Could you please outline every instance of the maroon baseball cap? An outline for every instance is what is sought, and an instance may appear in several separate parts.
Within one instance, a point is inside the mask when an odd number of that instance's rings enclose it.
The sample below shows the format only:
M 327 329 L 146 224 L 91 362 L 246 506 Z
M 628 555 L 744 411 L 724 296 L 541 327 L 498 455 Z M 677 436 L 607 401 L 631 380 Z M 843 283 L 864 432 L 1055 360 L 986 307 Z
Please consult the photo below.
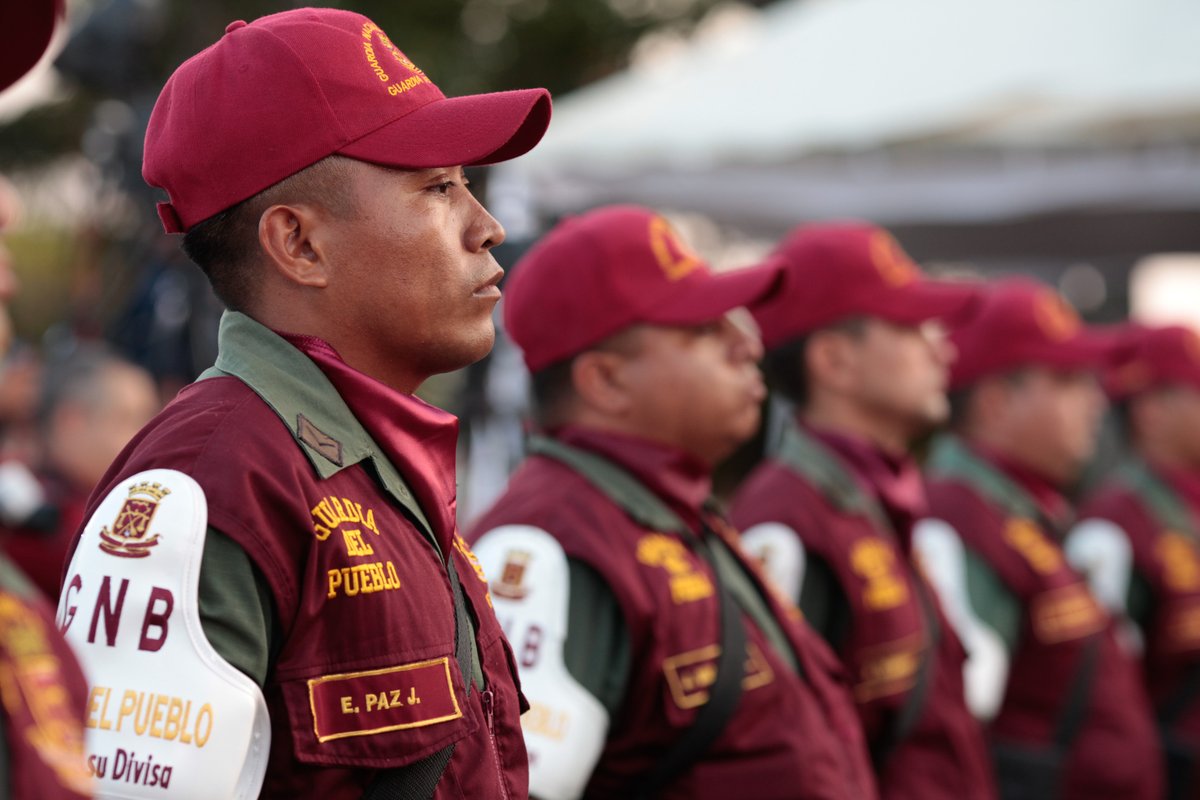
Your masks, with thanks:
M 633 206 L 610 206 L 565 219 L 531 248 L 515 267 L 505 289 L 504 320 L 507 333 L 523 351 L 527 366 L 533 373 L 583 351 L 631 325 L 641 323 L 664 325 L 697 325 L 712 322 L 734 308 L 754 305 L 772 292 L 780 281 L 775 264 L 717 273 L 681 242 L 666 220 L 649 209 Z
M 1119 401 L 1149 390 L 1171 385 L 1187 385 L 1200 389 L 1200 335 L 1191 328 L 1179 325 L 1155 327 L 1130 324 L 1121 331 L 1119 347 L 1104 380 L 1105 389 L 1112 399 Z
M 1101 369 L 1107 365 L 1118 343 L 1112 335 L 1084 325 L 1077 313 L 1060 294 L 1045 285 L 1031 279 L 1018 278 L 1001 281 L 989 287 L 971 317 L 952 330 L 950 340 L 959 353 L 951 368 L 950 388 L 963 388 L 984 377 L 1029 366 L 1040 366 L 1067 371 Z
M 448 98 L 369 18 L 346 10 L 303 8 L 230 24 L 221 40 L 182 64 L 168 80 L 152 112 L 145 140 L 143 176 L 149 184 L 166 190 L 170 202 L 159 204 L 159 215 L 167 232 L 181 232 L 330 155 L 337 154 L 390 167 L 413 169 L 494 163 L 520 156 L 539 142 L 550 121 L 551 103 L 547 90 L 535 89 Z
M 870 316 L 905 325 L 915 325 L 933 319 L 953 318 L 969 311 L 977 300 L 978 290 L 974 284 L 930 280 L 887 231 L 862 221 L 806 225 L 793 230 L 767 260 L 780 266 L 785 276 L 782 288 L 771 301 L 753 311 L 762 331 L 764 346 L 771 348 L 846 318 L 856 316 Z
M 31 70 L 45 54 L 57 27 L 64 20 L 63 0 L 9 0 L 0 4 L 0 91 L 9 87 Z

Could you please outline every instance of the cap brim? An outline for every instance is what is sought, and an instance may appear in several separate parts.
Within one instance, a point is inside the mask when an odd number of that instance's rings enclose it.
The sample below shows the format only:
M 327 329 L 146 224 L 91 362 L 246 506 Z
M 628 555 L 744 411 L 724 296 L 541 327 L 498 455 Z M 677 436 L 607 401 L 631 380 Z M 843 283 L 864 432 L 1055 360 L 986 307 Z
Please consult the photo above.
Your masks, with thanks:
M 63 17 L 63 0 L 22 0 L 18 2 L 6 2 L 0 5 L 0 91 L 4 90 L 21 78 L 35 66 L 45 53 L 56 29 Z
M 782 284 L 783 274 L 776 263 L 769 262 L 757 266 L 716 273 L 708 272 L 703 279 L 694 280 L 688 285 L 682 286 L 665 301 L 658 302 L 639 317 L 645 322 L 670 325 L 697 325 L 712 322 L 731 310 L 742 307 L 752 309 L 774 295 Z
M 517 157 L 529 151 L 539 142 L 547 129 L 551 118 L 551 98 L 546 89 L 530 89 L 448 98 L 434 101 L 383 126 L 339 149 L 340 154 L 361 160 L 398 168 L 419 169 L 450 166 L 494 164 Z
M 1109 335 L 1084 328 L 1069 340 L 1054 342 L 1039 342 L 1020 346 L 998 358 L 985 355 L 982 364 L 975 351 L 979 343 L 971 345 L 951 337 L 960 354 L 951 367 L 950 389 L 965 388 L 988 376 L 1012 371 L 1027 367 L 1040 367 L 1059 372 L 1093 372 L 1102 378 L 1113 363 L 1120 346 L 1119 341 Z
M 930 280 L 926 279 L 914 283 L 881 297 L 884 302 L 871 314 L 894 323 L 914 325 L 933 320 L 939 320 L 951 324 L 958 324 L 969 318 L 978 308 L 982 299 L 978 286 L 973 283 Z
M 1102 370 L 1113 367 L 1126 347 L 1124 339 L 1109 330 L 1083 328 L 1070 340 L 1056 344 L 1047 353 L 1042 362 L 1053 367 L 1066 370 Z

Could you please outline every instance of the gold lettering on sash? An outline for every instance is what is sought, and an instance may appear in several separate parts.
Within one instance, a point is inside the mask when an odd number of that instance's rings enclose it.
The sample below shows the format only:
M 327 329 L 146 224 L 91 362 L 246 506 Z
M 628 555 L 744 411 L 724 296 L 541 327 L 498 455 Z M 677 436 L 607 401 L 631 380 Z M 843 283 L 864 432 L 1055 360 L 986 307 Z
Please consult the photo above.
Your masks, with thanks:
M 201 749 L 207 742 L 214 726 L 215 713 L 210 703 L 201 704 L 197 713 L 193 713 L 194 701 L 186 698 L 124 688 L 115 704 L 115 716 L 110 716 L 107 709 L 114 691 L 112 687 L 96 685 L 90 690 L 86 727 L 95 728 L 185 744 L 193 744 Z

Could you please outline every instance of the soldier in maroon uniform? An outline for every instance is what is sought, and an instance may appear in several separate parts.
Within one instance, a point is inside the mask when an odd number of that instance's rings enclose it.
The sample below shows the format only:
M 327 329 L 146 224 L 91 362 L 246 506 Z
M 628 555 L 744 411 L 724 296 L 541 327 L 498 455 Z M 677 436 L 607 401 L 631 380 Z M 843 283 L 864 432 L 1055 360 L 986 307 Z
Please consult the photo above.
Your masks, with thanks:
M 216 365 L 145 427 L 114 463 L 94 494 L 65 579 L 59 617 L 93 679 L 87 747 L 104 790 L 125 797 L 257 797 L 318 798 L 430 797 L 519 798 L 526 794 L 527 767 L 519 720 L 523 704 L 511 655 L 493 614 L 480 571 L 455 528 L 455 419 L 412 396 L 426 378 L 481 359 L 491 347 L 501 271 L 490 252 L 505 232 L 470 193 L 461 166 L 512 159 L 535 145 L 549 124 L 550 100 L 544 89 L 447 99 L 371 20 L 346 10 L 300 9 L 229 25 L 221 40 L 177 68 L 159 97 L 147 131 L 143 175 L 168 196 L 158 207 L 166 231 L 176 233 L 226 304 Z
M 91 796 L 93 785 L 86 769 L 84 754 L 84 722 L 87 703 L 87 683 L 73 653 L 55 627 L 52 608 L 30 580 L 5 557 L 0 554 L 0 800 L 75 800 Z M 42 57 L 63 17 L 62 3 L 43 0 L 6 4 L 0 10 L 0 93 L 26 74 Z M 14 283 L 7 250 L 0 239 L 0 302 L 7 303 Z M 8 204 L 0 196 L 0 233 L 10 221 Z M 0 327 L 4 327 L 2 349 L 7 347 L 7 312 L 0 307 Z
M 947 418 L 946 380 L 952 354 L 938 320 L 969 311 L 977 294 L 971 285 L 930 282 L 886 231 L 861 222 L 804 226 L 787 238 L 773 256 L 786 270 L 786 290 L 755 311 L 768 351 L 765 362 L 769 380 L 797 408 L 773 454 L 748 477 L 733 501 L 732 520 L 743 532 L 743 543 L 839 653 L 849 672 L 884 797 L 916 800 L 994 798 L 995 788 L 982 731 L 965 704 L 962 681 L 963 649 L 922 576 L 911 563 L 911 527 L 926 511 L 920 471 L 909 452 L 910 443 Z
M 532 708 L 524 723 L 531 764 L 531 792 L 544 800 L 580 797 L 770 798 L 871 798 L 875 789 L 848 691 L 833 656 L 741 553 L 736 536 L 710 499 L 712 467 L 756 431 L 764 388 L 756 364 L 762 348 L 731 312 L 772 292 L 779 275 L 773 266 L 716 275 L 678 240 L 663 218 L 638 207 L 616 206 L 568 219 L 552 231 L 518 264 L 507 294 L 505 323 L 531 369 L 542 433 L 529 441 L 530 458 L 516 472 L 506 492 L 471 532 L 491 584 L 497 614 L 512 639 Z
M 1069 561 L 1087 577 L 1095 595 L 1119 621 L 1121 639 L 1131 653 L 1142 660 L 1145 682 L 1153 704 L 1168 768 L 1169 798 L 1200 798 L 1197 757 L 1200 752 L 1200 386 L 1200 337 L 1188 327 L 1171 326 L 1159 328 L 1133 328 L 1119 361 L 1110 372 L 1106 385 L 1128 437 L 1130 452 L 1081 505 L 1078 522 L 1067 537 L 1065 549 Z
M 977 714 L 988 721 L 994 763 L 1002 798 L 1115 798 L 1145 800 L 1160 797 L 1163 785 L 1157 741 L 1136 666 L 1118 646 L 1110 618 L 1063 556 L 1061 539 L 1074 513 L 1063 493 L 1090 457 L 1104 400 L 1094 377 L 1111 350 L 1100 336 L 1085 329 L 1074 311 L 1056 293 L 1034 282 L 1017 278 L 992 287 L 977 313 L 952 333 L 959 354 L 951 375 L 953 433 L 935 443 L 928 463 L 930 516 L 914 530 L 914 544 L 969 655 L 965 673 L 968 698 Z
M 88 497 L 114 458 L 143 425 L 162 407 L 152 377 L 141 368 L 99 347 L 87 344 L 45 368 L 38 404 L 37 421 L 39 452 L 31 473 L 23 473 L 35 488 L 23 499 L 29 511 L 18 521 L 0 526 L 0 547 L 48 598 L 56 601 L 64 563 L 84 514 Z

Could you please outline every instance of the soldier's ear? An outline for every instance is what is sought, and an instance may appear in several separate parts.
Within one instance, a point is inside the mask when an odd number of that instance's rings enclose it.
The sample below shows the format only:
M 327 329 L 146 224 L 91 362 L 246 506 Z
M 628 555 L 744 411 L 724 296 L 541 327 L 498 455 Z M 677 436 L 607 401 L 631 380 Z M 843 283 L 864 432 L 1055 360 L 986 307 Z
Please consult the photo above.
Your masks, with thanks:
M 265 210 L 259 220 L 258 236 L 260 247 L 270 268 L 287 281 L 303 286 L 322 288 L 327 287 L 331 271 L 326 255 L 326 232 L 325 217 L 317 206 L 309 204 L 275 204 Z
M 988 376 L 979 380 L 971 390 L 967 401 L 966 420 L 967 426 L 995 427 L 1006 415 L 1010 405 L 1012 390 L 1012 385 L 1001 376 Z
M 1160 390 L 1139 393 L 1126 402 L 1126 414 L 1133 434 L 1142 434 L 1164 430 L 1164 424 L 1177 414 L 1172 401 L 1177 396 L 1174 392 Z
M 634 400 L 622 369 L 626 359 L 624 355 L 612 351 L 594 350 L 582 353 L 575 357 L 571 367 L 572 381 L 576 397 L 581 401 L 583 408 L 606 415 L 622 415 L 632 407 Z
M 811 335 L 804 352 L 805 364 L 813 388 L 823 387 L 844 391 L 849 388 L 853 379 L 856 362 L 853 341 L 836 331 L 817 331 Z

